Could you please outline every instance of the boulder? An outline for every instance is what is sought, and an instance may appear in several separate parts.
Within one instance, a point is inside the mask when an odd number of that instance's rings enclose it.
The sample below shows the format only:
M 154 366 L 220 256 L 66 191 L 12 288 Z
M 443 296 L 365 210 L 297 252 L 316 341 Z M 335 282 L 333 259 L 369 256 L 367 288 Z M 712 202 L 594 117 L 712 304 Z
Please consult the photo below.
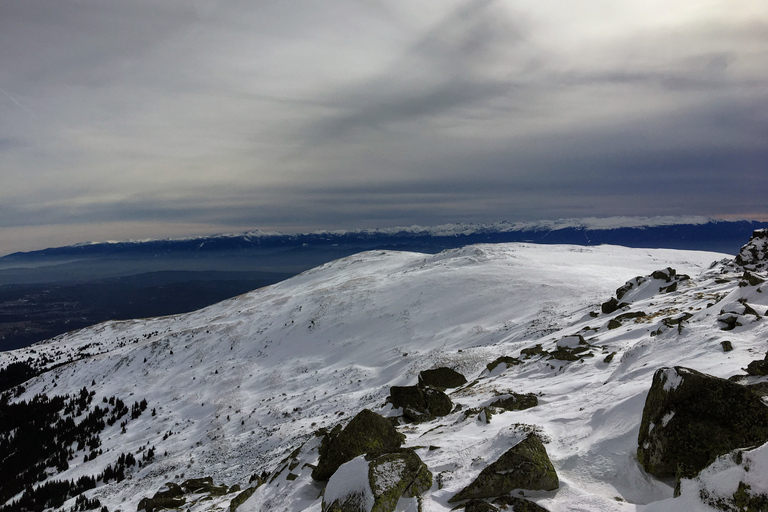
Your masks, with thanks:
M 181 484 L 181 488 L 188 494 L 195 493 L 207 493 L 213 496 L 221 496 L 228 493 L 228 487 L 225 485 L 217 486 L 213 484 L 213 477 L 202 477 L 204 478 L 190 479 L 186 480 Z
M 756 360 L 749 363 L 746 370 L 749 375 L 756 376 L 763 376 L 768 375 L 768 352 L 763 360 Z
M 418 422 L 429 421 L 437 417 L 445 416 L 451 412 L 453 404 L 449 397 L 442 391 L 431 387 L 417 385 L 419 386 L 392 386 L 390 389 L 390 395 L 389 400 L 395 408 L 402 408 L 404 417 L 411 421 Z
M 736 449 L 768 442 L 768 409 L 755 393 L 738 384 L 682 367 L 660 368 L 655 372 L 652 384 L 645 403 L 638 439 L 637 458 L 647 472 L 660 477 L 682 476 L 688 478 L 694 476 L 717 457 Z
M 547 510 L 536 503 L 526 499 L 513 496 L 506 496 L 504 497 L 498 498 L 493 501 L 496 505 L 497 504 L 507 507 L 511 505 L 513 512 L 548 512 Z
M 392 422 L 377 414 L 365 408 L 353 418 L 344 429 L 335 428 L 323 438 L 319 451 L 320 456 L 317 466 L 312 472 L 312 478 L 316 480 L 328 480 L 340 466 L 356 457 L 367 453 L 392 451 L 398 449 L 404 440 L 404 436 L 397 432 Z
M 760 229 L 754 231 L 748 243 L 742 247 L 735 259 L 735 263 L 750 271 L 760 271 L 768 269 L 768 229 Z
M 443 391 L 447 389 L 459 387 L 467 383 L 467 380 L 464 375 L 450 368 L 444 367 L 421 371 L 418 380 L 420 386 L 428 386 Z
M 450 499 L 450 503 L 471 499 L 503 497 L 516 489 L 555 491 L 559 486 L 559 480 L 552 464 L 540 439 L 536 435 L 530 434 L 523 440 L 503 454 L 499 459 L 482 470 L 474 481 Z
M 410 449 L 404 449 L 384 454 L 360 456 L 340 466 L 328 482 L 323 499 L 322 510 L 326 512 L 390 512 L 394 511 L 401 497 L 411 498 L 420 495 L 432 486 L 432 474 L 414 451 Z
M 500 398 L 491 403 L 490 406 L 502 409 L 507 411 L 522 410 L 530 408 L 538 405 L 538 400 L 535 394 L 530 393 L 524 394 L 511 393 L 502 398 Z
M 139 511 L 153 512 L 157 510 L 174 509 L 182 507 L 186 502 L 182 488 L 177 484 L 168 481 L 152 498 L 143 498 L 139 503 L 137 509 Z
M 465 512 L 496 512 L 498 509 L 494 506 L 482 500 L 474 499 L 466 503 L 464 507 Z
M 517 365 L 522 364 L 522 360 L 521 362 L 520 359 L 509 356 L 501 356 L 485 366 L 489 372 L 493 372 L 500 364 L 504 364 L 506 368 Z
M 610 300 L 601 304 L 601 309 L 602 313 L 607 314 L 612 313 L 619 309 L 619 301 L 615 298 L 611 298 Z
M 258 487 L 259 486 L 253 486 L 255 487 L 250 487 L 241 492 L 231 500 L 229 508 L 229 512 L 234 512 L 246 501 L 254 494 Z

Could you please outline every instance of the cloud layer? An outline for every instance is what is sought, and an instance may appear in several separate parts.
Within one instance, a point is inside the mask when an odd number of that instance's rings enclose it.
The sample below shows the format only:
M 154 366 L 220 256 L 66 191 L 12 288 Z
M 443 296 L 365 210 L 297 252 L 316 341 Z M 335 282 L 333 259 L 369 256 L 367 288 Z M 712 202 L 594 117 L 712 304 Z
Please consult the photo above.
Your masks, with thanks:
M 768 12 L 761 1 L 560 1 L 540 3 L 496 0 L 415 2 L 226 1 L 11 0 L 0 4 L 0 253 L 96 238 L 169 235 L 244 229 L 310 230 L 471 221 L 524 220 L 578 216 L 699 214 L 715 216 L 768 216 Z

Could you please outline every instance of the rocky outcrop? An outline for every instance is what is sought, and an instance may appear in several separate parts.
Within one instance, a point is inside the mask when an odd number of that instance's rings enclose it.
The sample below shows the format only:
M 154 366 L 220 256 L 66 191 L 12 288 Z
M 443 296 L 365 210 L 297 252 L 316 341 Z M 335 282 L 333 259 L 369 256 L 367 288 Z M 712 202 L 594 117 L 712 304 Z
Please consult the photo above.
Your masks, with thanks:
M 500 398 L 490 403 L 490 407 L 498 408 L 507 411 L 524 410 L 538 405 L 538 399 L 535 394 L 530 393 L 526 394 L 510 393 L 501 398 Z
M 319 448 L 320 457 L 317 466 L 312 472 L 312 478 L 316 480 L 328 480 L 341 465 L 361 455 L 369 453 L 390 451 L 398 449 L 404 440 L 404 436 L 396 431 L 395 427 L 390 421 L 368 409 L 364 409 L 359 413 L 342 429 L 338 426 L 324 437 Z
M 377 455 L 360 456 L 342 465 L 329 481 L 323 499 L 322 510 L 329 512 L 390 512 L 394 511 L 401 497 L 411 498 L 420 495 L 432 486 L 432 474 L 414 451 L 410 449 L 403 449 L 393 452 Z
M 755 360 L 749 363 L 746 370 L 749 375 L 756 376 L 764 376 L 768 375 L 768 354 L 767 352 L 763 360 Z
M 660 477 L 680 476 L 686 477 L 694 476 L 717 457 L 737 448 L 747 447 L 768 441 L 768 409 L 755 393 L 738 384 L 682 367 L 657 369 L 645 404 L 638 439 L 637 457 L 647 472 Z
M 498 366 L 503 364 L 505 369 L 514 366 L 522 364 L 522 362 L 520 359 L 510 356 L 502 356 L 487 364 L 486 367 L 489 372 L 493 372 Z
M 530 434 L 522 441 L 507 451 L 495 462 L 484 468 L 474 481 L 450 499 L 450 503 L 479 498 L 493 498 L 505 496 L 515 489 L 555 491 L 559 486 L 559 482 L 556 472 L 540 439 L 536 435 Z
M 421 371 L 418 378 L 419 385 L 423 387 L 429 387 L 443 391 L 447 389 L 459 387 L 467 383 L 467 380 L 464 375 L 450 368 L 444 367 Z
M 137 511 L 153 512 L 157 510 L 174 509 L 182 507 L 186 502 L 183 489 L 177 484 L 168 481 L 152 498 L 144 498 L 138 503 Z
M 763 271 L 768 270 L 768 229 L 761 229 L 754 231 L 748 243 L 742 247 L 734 262 L 749 271 Z

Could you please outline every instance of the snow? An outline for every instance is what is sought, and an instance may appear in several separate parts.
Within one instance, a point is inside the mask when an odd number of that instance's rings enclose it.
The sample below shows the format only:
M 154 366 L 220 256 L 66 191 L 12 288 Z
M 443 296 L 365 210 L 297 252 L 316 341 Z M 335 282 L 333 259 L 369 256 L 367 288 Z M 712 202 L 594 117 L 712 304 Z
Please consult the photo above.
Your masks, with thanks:
M 280 469 L 280 461 L 305 442 L 291 482 L 287 470 L 257 491 L 241 510 L 320 510 L 322 483 L 312 481 L 308 464 L 317 464 L 317 429 L 345 422 L 364 407 L 389 416 L 395 412 L 383 403 L 392 385 L 414 385 L 419 371 L 440 366 L 450 366 L 478 383 L 448 393 L 465 410 L 486 405 L 503 393 L 536 393 L 540 404 L 528 410 L 495 413 L 488 424 L 459 411 L 435 421 L 399 427 L 439 482 L 421 500 L 424 511 L 451 511 L 447 500 L 469 483 L 486 467 L 533 429 L 540 434 L 561 480 L 560 490 L 525 494 L 551 511 L 609 511 L 706 510 L 692 489 L 713 485 L 722 471 L 736 471 L 759 489 L 768 472 L 768 460 L 762 447 L 750 452 L 752 470 L 719 468 L 701 482 L 685 481 L 683 497 L 672 500 L 672 484 L 647 475 L 636 460 L 637 438 L 645 399 L 656 369 L 680 365 L 727 378 L 765 354 L 768 322 L 755 322 L 725 333 L 717 322 L 720 306 L 743 299 L 759 311 L 766 311 L 768 294 L 738 286 L 738 272 L 709 265 L 726 255 L 702 252 L 516 243 L 472 246 L 432 255 L 377 250 L 334 261 L 278 284 L 185 315 L 99 324 L 25 349 L 0 354 L 0 363 L 49 356 L 54 366 L 72 354 L 82 357 L 29 382 L 21 400 L 39 393 L 73 393 L 85 386 L 96 391 L 95 402 L 114 394 L 128 403 L 145 398 L 158 415 L 145 414 L 129 423 L 124 435 L 117 424 L 102 433 L 104 455 L 84 464 L 82 452 L 58 478 L 69 479 L 98 473 L 121 453 L 155 445 L 156 462 L 135 470 L 129 479 L 87 492 L 112 510 L 135 510 L 140 498 L 153 495 L 166 482 L 212 475 L 216 484 L 247 486 L 252 474 Z M 607 330 L 610 315 L 592 315 L 629 279 L 668 267 L 693 278 L 674 293 L 637 296 L 628 311 L 644 311 L 648 317 L 624 322 L 620 329 Z M 578 334 L 587 340 L 591 357 L 571 362 L 523 357 L 520 350 L 540 344 L 546 350 L 578 346 Z M 487 372 L 485 365 L 500 356 L 520 357 L 525 363 Z M 680 330 L 664 327 L 661 319 L 693 313 Z M 355 459 L 344 471 L 367 479 L 367 461 Z M 346 490 L 343 476 L 333 476 L 325 500 Z M 677 386 L 682 378 L 669 367 L 665 389 Z M 720 341 L 731 340 L 735 350 L 723 354 Z M 219 497 L 208 504 L 224 509 L 229 502 Z M 610 364 L 603 359 L 616 352 Z
M 663 390 L 667 392 L 677 389 L 682 382 L 682 377 L 675 368 L 666 368 L 663 373 Z
M 329 505 L 339 499 L 341 504 L 350 496 L 356 496 L 365 511 L 369 511 L 373 508 L 374 502 L 373 492 L 370 487 L 368 476 L 369 464 L 363 456 L 359 456 L 339 467 L 339 468 L 329 480 L 325 490 L 324 501 Z

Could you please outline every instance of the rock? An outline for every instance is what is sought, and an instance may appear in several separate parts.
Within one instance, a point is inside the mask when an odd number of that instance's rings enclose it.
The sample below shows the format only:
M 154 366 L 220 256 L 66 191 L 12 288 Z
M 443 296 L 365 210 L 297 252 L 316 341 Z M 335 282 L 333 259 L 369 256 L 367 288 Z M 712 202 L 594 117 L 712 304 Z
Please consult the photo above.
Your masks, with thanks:
M 722 341 L 721 342 L 721 347 L 722 345 L 723 352 L 729 352 L 733 350 L 733 346 L 731 342 L 732 341 L 726 340 Z
M 420 495 L 432 486 L 432 474 L 414 451 L 410 449 L 403 449 L 394 452 L 378 455 L 360 456 L 340 466 L 328 482 L 323 499 L 322 510 L 328 512 L 389 512 L 394 511 L 401 497 L 411 498 Z
M 750 286 L 757 286 L 761 284 L 765 283 L 765 279 L 749 271 L 745 271 L 742 277 L 743 281 L 747 283 Z
M 538 402 L 537 396 L 531 393 L 525 394 L 511 393 L 504 398 L 500 398 L 491 403 L 489 406 L 503 409 L 507 411 L 522 410 L 537 406 Z
M 509 356 L 501 356 L 486 366 L 489 372 L 492 372 L 497 366 L 501 364 L 505 364 L 507 368 L 517 365 L 522 364 L 522 360 L 521 362 L 520 359 Z
M 525 499 L 512 496 L 505 496 L 494 500 L 494 503 L 504 506 L 510 506 L 513 508 L 513 512 L 548 512 L 547 510 L 534 502 Z
M 152 498 L 144 498 L 138 503 L 137 511 L 145 510 L 147 512 L 153 512 L 157 510 L 174 509 L 182 507 L 186 502 L 182 488 L 177 484 L 168 481 Z
M 760 271 L 768 269 L 768 229 L 760 229 L 754 231 L 750 240 L 746 245 L 742 247 L 735 259 L 735 263 L 743 267 L 747 270 L 753 271 Z
M 429 421 L 437 417 L 445 416 L 450 413 L 453 408 L 453 404 L 449 397 L 442 391 L 426 386 L 392 386 L 390 389 L 390 395 L 389 400 L 395 408 L 402 408 L 404 417 L 412 421 L 417 422 Z
M 617 298 L 612 298 L 606 302 L 601 305 L 601 311 L 605 314 L 609 314 L 614 312 L 619 309 L 618 305 L 619 305 Z
M 467 383 L 467 379 L 460 373 L 450 368 L 444 367 L 421 371 L 418 378 L 419 385 L 423 387 L 428 386 L 443 391 L 447 389 L 459 387 Z
M 229 512 L 236 512 L 237 508 L 250 498 L 255 492 L 259 486 L 253 486 L 255 487 L 250 487 L 239 493 L 236 497 L 232 499 L 230 503 Z
M 319 450 L 320 456 L 317 467 L 312 471 L 312 478 L 316 480 L 328 480 L 342 464 L 351 460 L 360 455 L 375 452 L 384 452 L 398 449 L 404 440 L 404 436 L 397 432 L 393 424 L 381 416 L 365 408 L 353 418 L 346 427 L 342 429 L 334 428 L 329 434 L 324 437 Z
M 611 319 L 607 325 L 607 329 L 612 330 L 618 328 L 622 326 L 621 322 L 615 319 Z
M 536 355 L 542 355 L 549 354 L 542 348 L 541 344 L 537 344 L 536 346 L 527 348 L 521 350 L 521 355 L 523 355 L 527 358 L 530 358 Z
M 645 403 L 638 439 L 637 458 L 648 473 L 661 477 L 681 476 L 687 478 L 695 475 L 717 457 L 737 448 L 743 448 L 768 441 L 768 409 L 753 392 L 735 383 L 682 367 L 657 369 Z
M 403 416 L 412 421 L 418 422 L 421 421 L 428 421 L 432 419 L 430 415 L 426 398 L 422 389 L 418 386 L 391 386 L 389 400 L 394 408 L 403 408 Z
M 213 496 L 221 496 L 227 494 L 228 489 L 226 485 L 218 486 L 214 485 L 212 477 L 203 477 L 205 478 L 192 479 L 188 479 L 181 484 L 181 488 L 188 494 L 193 493 L 207 493 Z
M 464 505 L 465 512 L 496 512 L 498 509 L 492 505 L 484 501 L 476 499 L 472 499 Z
M 756 360 L 749 363 L 746 370 L 749 375 L 756 376 L 763 376 L 768 375 L 768 352 L 763 360 Z
M 556 490 L 559 486 L 559 480 L 552 464 L 540 439 L 535 435 L 531 434 L 522 441 L 507 451 L 495 462 L 484 468 L 474 481 L 447 501 L 452 503 L 475 498 L 492 498 L 505 496 L 515 489 L 540 490 Z

